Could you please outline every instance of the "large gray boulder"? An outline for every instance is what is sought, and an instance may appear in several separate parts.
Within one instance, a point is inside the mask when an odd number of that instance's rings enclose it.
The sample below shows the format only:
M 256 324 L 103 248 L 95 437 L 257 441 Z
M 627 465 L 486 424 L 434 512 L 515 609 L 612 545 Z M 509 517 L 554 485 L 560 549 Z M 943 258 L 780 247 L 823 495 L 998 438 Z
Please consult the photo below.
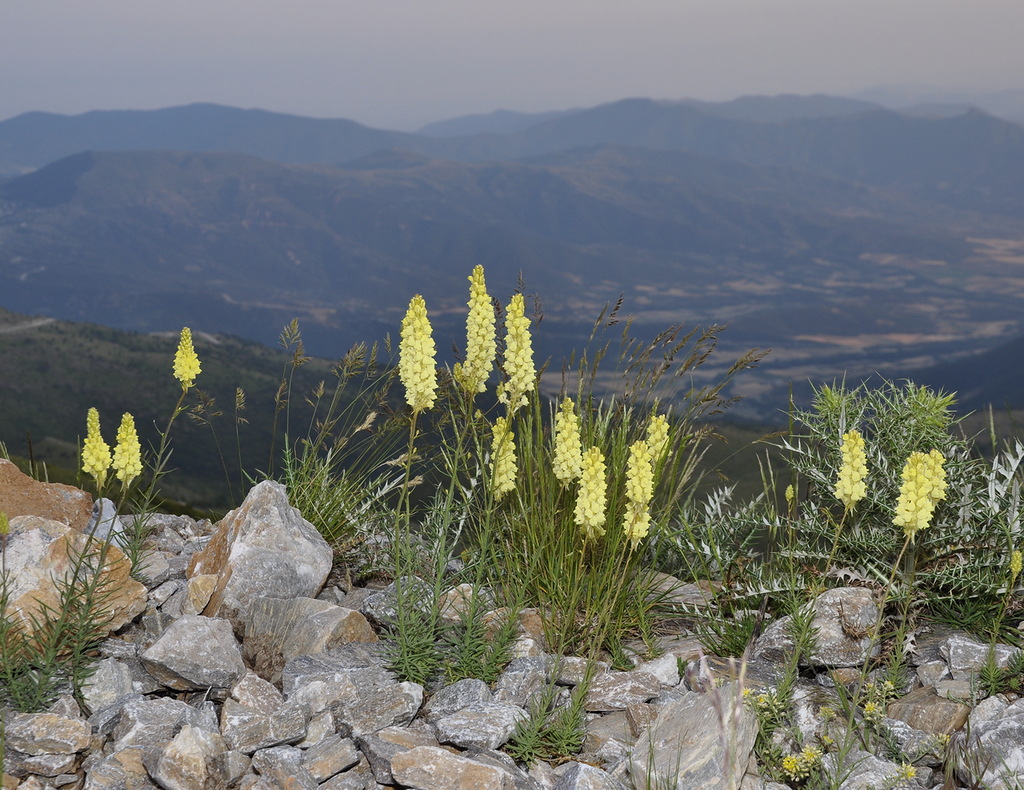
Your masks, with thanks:
M 251 605 L 259 598 L 268 597 L 286 599 L 300 597 L 314 598 L 324 584 L 332 566 L 333 556 L 331 548 L 320 534 L 288 501 L 285 486 L 272 481 L 263 481 L 252 488 L 240 507 L 228 513 L 219 523 L 208 545 L 193 556 L 187 571 L 188 577 L 215 576 L 216 584 L 202 612 L 205 616 L 226 618 L 231 621 L 237 633 L 244 637 Z

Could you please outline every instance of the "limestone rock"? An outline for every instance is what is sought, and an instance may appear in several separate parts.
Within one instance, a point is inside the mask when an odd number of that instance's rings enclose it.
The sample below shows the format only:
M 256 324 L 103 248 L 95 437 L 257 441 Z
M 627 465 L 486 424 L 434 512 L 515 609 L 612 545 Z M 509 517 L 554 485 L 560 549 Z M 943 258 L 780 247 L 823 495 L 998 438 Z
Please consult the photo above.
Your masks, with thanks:
M 208 732 L 186 724 L 165 747 L 156 760 L 150 772 L 154 780 L 165 790 L 218 790 L 228 783 L 227 748 L 221 734 Z
M 1020 777 L 1024 775 L 1024 702 L 1018 700 L 1004 709 L 1001 716 L 985 721 L 979 721 L 976 727 L 972 727 L 970 739 L 958 763 L 957 774 L 964 782 L 973 786 L 980 779 L 980 786 L 995 790 L 1017 790 L 1020 786 Z M 979 766 L 984 773 L 978 777 L 975 766 Z
M 953 733 L 966 723 L 971 710 L 968 706 L 939 696 L 932 687 L 922 687 L 900 699 L 890 703 L 886 714 L 891 718 L 905 722 L 915 729 L 927 733 L 936 735 Z
M 637 741 L 631 752 L 629 771 L 635 786 L 666 786 L 675 781 L 679 787 L 707 788 L 718 790 L 737 790 L 742 780 L 754 743 L 757 725 L 753 715 L 742 703 L 739 684 L 730 682 L 707 693 L 692 692 L 664 707 L 653 724 Z
M 21 516 L 36 516 L 46 520 L 56 521 L 83 533 L 91 516 L 93 504 L 91 495 L 84 491 L 64 484 L 39 482 L 24 473 L 11 461 L 0 458 L 0 512 L 6 513 L 9 519 Z
M 588 711 L 604 711 L 623 710 L 631 705 L 645 702 L 657 696 L 661 689 L 661 683 L 654 675 L 643 671 L 617 672 L 605 672 L 593 678 L 586 697 L 585 706 Z
M 212 617 L 223 617 L 231 621 L 237 632 L 242 636 L 251 603 L 265 596 L 280 598 L 315 597 L 328 576 L 333 560 L 332 550 L 318 531 L 289 504 L 284 486 L 272 481 L 263 481 L 252 488 L 240 507 L 228 513 L 219 523 L 208 545 L 192 557 L 187 574 L 190 578 L 199 575 L 215 575 L 220 580 L 202 614 Z
M 877 788 L 894 786 L 900 767 L 894 763 L 866 752 L 854 749 L 846 755 L 844 762 L 840 766 L 836 754 L 829 753 L 824 756 L 822 763 L 827 775 L 845 776 L 839 790 L 876 790 Z M 917 779 L 900 781 L 899 786 L 908 790 L 917 790 L 930 786 L 920 781 L 932 772 L 919 770 Z
M 91 730 L 87 720 L 48 713 L 14 713 L 5 723 L 6 746 L 30 755 L 52 754 L 73 754 L 83 751 L 89 745 Z
M 229 698 L 224 703 L 221 710 L 220 729 L 231 748 L 245 754 L 252 754 L 258 750 L 280 745 L 297 743 L 306 736 L 308 718 L 303 708 L 296 704 L 286 704 L 270 713 L 266 713 Z
M 284 665 L 292 657 L 324 652 L 334 646 L 350 642 L 375 642 L 379 639 L 362 613 L 323 601 L 310 598 L 299 597 L 290 599 L 262 598 L 253 603 L 246 621 L 243 655 L 248 664 L 262 677 L 272 682 L 278 682 Z
M 457 755 L 440 748 L 428 746 L 420 746 L 398 754 L 392 759 L 391 772 L 397 783 L 422 790 L 515 790 L 515 779 L 512 772 L 497 766 L 478 762 L 463 756 Z
M 318 783 L 302 763 L 302 751 L 292 746 L 277 746 L 257 751 L 252 758 L 252 766 L 264 778 L 270 781 L 272 787 L 293 790 L 317 790 Z
M 828 667 L 859 667 L 868 657 L 868 650 L 875 656 L 880 649 L 878 644 L 872 645 L 872 633 L 878 622 L 878 608 L 870 589 L 858 587 L 847 587 L 827 590 L 819 595 L 813 603 L 814 615 L 812 626 L 817 629 L 816 648 L 809 658 L 810 664 Z M 787 631 L 791 617 L 785 616 L 771 623 L 756 643 L 752 653 L 753 658 L 782 662 L 795 646 Z
M 40 616 L 44 607 L 59 609 L 59 594 L 53 580 L 71 580 L 76 561 L 87 563 L 86 567 L 98 568 L 102 564 L 101 583 L 110 594 L 103 602 L 108 632 L 120 628 L 143 612 L 146 606 L 146 587 L 131 578 L 131 563 L 118 546 L 93 540 L 81 532 L 62 523 L 36 516 L 24 515 L 11 519 L 5 554 L 5 567 L 8 573 L 8 612 L 20 621 L 23 628 L 30 629 L 30 615 Z
M 469 705 L 455 712 L 437 719 L 434 723 L 438 740 L 464 749 L 469 748 L 495 749 L 505 743 L 515 730 L 516 724 L 527 716 L 526 712 L 522 707 L 493 702 L 477 702 Z
M 572 762 L 555 783 L 552 790 L 626 790 L 626 786 L 610 776 L 604 771 L 592 765 L 576 762 Z
M 322 782 L 357 764 L 360 759 L 360 753 L 351 738 L 343 738 L 337 734 L 332 734 L 324 738 L 303 753 L 301 762 L 303 766 L 316 781 Z
M 939 647 L 940 656 L 945 659 L 954 680 L 971 681 L 976 680 L 981 669 L 988 660 L 990 645 L 974 640 L 962 633 L 953 633 Z M 997 667 L 1005 668 L 1010 658 L 1017 650 L 1007 645 L 997 643 L 994 650 L 994 656 Z
M 428 729 L 390 726 L 371 734 L 364 735 L 357 738 L 359 749 L 368 761 L 374 777 L 379 784 L 389 785 L 395 782 L 390 769 L 392 760 L 399 753 L 421 746 L 440 747 L 438 741 Z
M 218 688 L 228 688 L 245 675 L 246 669 L 229 621 L 194 615 L 184 615 L 170 626 L 159 640 L 141 655 L 141 659 L 148 672 L 167 687 L 179 690 Z
M 423 707 L 422 713 L 427 722 L 433 722 L 440 718 L 456 712 L 472 704 L 492 701 L 493 696 L 487 684 L 478 679 L 466 678 L 438 690 Z

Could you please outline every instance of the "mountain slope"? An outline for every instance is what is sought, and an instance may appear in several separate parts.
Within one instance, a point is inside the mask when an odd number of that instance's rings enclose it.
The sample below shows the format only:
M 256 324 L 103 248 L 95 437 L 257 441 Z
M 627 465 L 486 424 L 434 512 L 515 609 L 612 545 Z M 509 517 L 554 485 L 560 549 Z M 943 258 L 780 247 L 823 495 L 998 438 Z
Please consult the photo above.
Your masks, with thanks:
M 545 316 L 537 343 L 540 358 L 581 347 L 601 306 L 622 294 L 638 329 L 652 334 L 671 323 L 729 322 L 727 356 L 753 346 L 776 348 L 755 388 L 767 398 L 788 380 L 913 362 L 917 368 L 945 354 L 967 354 L 1024 330 L 1019 307 L 1024 291 L 1019 262 L 1023 243 L 1007 223 L 792 169 L 725 161 L 679 152 L 595 146 L 518 162 L 459 163 L 395 151 L 375 154 L 341 168 L 283 165 L 234 154 L 142 152 L 80 154 L 0 185 L 0 283 L 7 308 L 149 332 L 186 325 L 274 343 L 281 325 L 299 316 L 311 352 L 330 357 L 353 343 L 395 333 L 412 293 L 426 296 L 441 350 L 462 341 L 466 274 L 478 263 L 485 264 L 492 293 L 505 301 L 521 276 L 544 297 Z
M 416 139 L 415 135 L 375 129 L 345 119 L 316 119 L 257 110 L 244 110 L 212 104 L 195 104 L 150 111 L 96 111 L 74 116 L 38 112 L 28 113 L 0 122 L 0 172 L 16 173 L 39 167 L 72 154 L 88 150 L 111 151 L 166 149 L 184 151 L 223 151 L 247 154 L 275 161 L 290 163 L 342 162 L 383 148 L 405 145 Z

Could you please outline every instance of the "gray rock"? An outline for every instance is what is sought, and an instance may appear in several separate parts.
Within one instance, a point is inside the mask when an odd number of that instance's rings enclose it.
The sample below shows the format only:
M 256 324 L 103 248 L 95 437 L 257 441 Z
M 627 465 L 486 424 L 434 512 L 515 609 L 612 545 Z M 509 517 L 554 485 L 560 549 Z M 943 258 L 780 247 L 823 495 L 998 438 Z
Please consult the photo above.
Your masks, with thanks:
M 988 659 L 990 648 L 988 644 L 978 642 L 961 633 L 954 633 L 948 637 L 939 649 L 940 654 L 946 661 L 953 679 L 965 681 L 975 680 Z M 993 650 L 997 666 L 1003 669 L 1018 649 L 1002 644 L 997 644 Z
M 552 664 L 551 671 L 555 676 L 555 682 L 560 685 L 574 686 L 582 682 L 586 676 L 592 662 L 582 658 L 570 656 L 556 658 Z M 597 661 L 593 668 L 593 676 L 606 672 L 609 668 L 608 662 Z
M 623 710 L 631 705 L 645 702 L 657 696 L 661 690 L 661 684 L 655 676 L 647 672 L 640 671 L 620 672 L 611 671 L 595 676 L 592 680 L 585 699 L 585 709 L 593 712 Z
M 434 721 L 439 718 L 453 713 L 475 703 L 492 701 L 493 696 L 487 684 L 478 679 L 466 678 L 438 690 L 427 702 L 423 707 L 422 714 L 427 721 Z
M 512 790 L 516 787 L 514 774 L 505 768 L 479 762 L 464 756 L 458 755 L 437 747 L 421 746 L 397 754 L 392 761 L 391 771 L 396 782 L 419 790 Z
M 381 590 L 370 594 L 363 601 L 359 610 L 368 620 L 381 627 L 388 627 L 396 620 L 399 593 L 408 605 L 424 611 L 430 606 L 433 590 L 429 585 L 414 577 L 402 577 Z
M 249 707 L 229 698 L 223 704 L 220 721 L 221 731 L 231 748 L 246 754 L 251 754 L 258 750 L 284 744 L 298 743 L 306 736 L 307 716 L 303 706 L 295 704 L 285 704 L 271 713 L 264 713 L 257 709 Z
M 452 744 L 460 748 L 494 749 L 506 742 L 515 730 L 516 724 L 528 716 L 522 707 L 495 702 L 475 702 L 449 715 L 438 718 L 434 723 L 438 740 L 442 743 Z
M 366 758 L 361 758 L 355 767 L 336 775 L 320 785 L 319 790 L 376 790 L 384 786 L 377 784 Z
M 227 784 L 229 777 L 226 744 L 220 734 L 205 731 L 185 724 L 148 768 L 153 779 L 165 790 L 217 790 Z
M 543 689 L 548 680 L 548 673 L 551 662 L 547 657 L 526 657 L 515 659 L 509 663 L 497 681 L 494 696 L 495 701 L 502 702 L 526 708 Z
M 360 759 L 360 754 L 352 740 L 333 733 L 305 751 L 302 756 L 302 765 L 317 782 L 322 782 L 357 764 Z
M 231 698 L 256 712 L 266 715 L 270 715 L 276 712 L 284 703 L 284 697 L 275 686 L 251 671 L 247 671 L 230 689 Z
M 253 603 L 245 623 L 245 637 L 242 649 L 245 660 L 260 676 L 272 682 L 278 682 L 285 663 L 293 657 L 324 652 L 337 645 L 352 642 L 378 642 L 377 636 L 364 616 L 356 611 L 311 598 L 280 599 L 263 597 Z
M 605 771 L 591 765 L 577 762 L 571 762 L 555 783 L 552 790 L 627 790 L 626 786 L 622 783 L 608 775 Z
M 863 751 L 850 750 L 841 766 L 835 754 L 826 754 L 822 759 L 823 770 L 827 776 L 836 776 L 845 777 L 839 786 L 839 790 L 876 790 L 883 787 L 894 787 L 901 766 Z M 920 778 L 902 781 L 899 786 L 908 790 L 915 790 L 929 786 L 920 781 L 924 773 L 930 775 L 930 771 L 921 773 L 919 769 Z
M 194 555 L 189 565 L 188 576 L 215 575 L 219 581 L 202 613 L 211 617 L 223 617 L 230 620 L 238 633 L 244 637 L 244 625 L 251 603 L 265 596 L 277 598 L 315 597 L 327 578 L 333 561 L 333 552 L 320 533 L 289 504 L 284 486 L 272 481 L 263 481 L 252 488 L 241 506 L 227 514 L 219 523 L 207 547 Z
M 185 724 L 209 731 L 217 731 L 216 722 L 211 723 L 203 713 L 182 702 L 169 699 L 130 698 L 121 708 L 116 725 L 111 734 L 114 740 L 112 750 L 119 751 L 139 746 L 147 763 L 158 758 L 164 747 Z
M 887 714 L 890 718 L 905 722 L 915 729 L 933 735 L 951 734 L 966 723 L 970 710 L 968 706 L 939 696 L 932 687 L 922 687 L 888 705 Z
M 317 790 L 318 783 L 303 764 L 303 754 L 301 750 L 288 746 L 277 746 L 257 751 L 252 758 L 252 766 L 265 780 L 269 780 L 272 787 L 288 788 L 288 790 Z
M 680 681 L 679 661 L 674 654 L 664 654 L 657 658 L 637 664 L 633 671 L 646 672 L 656 677 L 663 688 L 670 688 L 677 686 Z
M 930 686 L 934 687 L 949 674 L 948 666 L 945 661 L 927 661 L 917 666 L 916 671 L 917 676 L 923 686 Z
M 1000 717 L 979 722 L 976 727 L 972 727 L 967 747 L 959 756 L 956 773 L 963 782 L 968 783 L 980 781 L 982 786 L 991 790 L 1020 790 L 1020 777 L 1024 776 L 1024 706 L 1018 701 L 1005 709 Z
M 28 755 L 41 755 L 50 754 L 73 755 L 86 749 L 89 744 L 91 729 L 87 720 L 48 713 L 14 713 L 9 715 L 5 723 L 6 746 Z
M 421 746 L 440 747 L 437 739 L 430 730 L 420 728 L 398 727 L 393 726 L 356 738 L 360 751 L 367 760 L 376 781 L 387 786 L 394 782 L 391 770 L 391 761 L 399 753 Z
M 681 699 L 668 704 L 662 709 L 653 725 L 638 739 L 631 752 L 629 772 L 636 787 L 663 786 L 676 782 L 679 787 L 714 788 L 721 790 L 737 790 L 742 780 L 754 743 L 757 727 L 753 714 L 743 706 L 739 684 L 731 682 L 705 693 L 691 692 Z
M 178 690 L 229 688 L 247 672 L 229 621 L 193 615 L 182 615 L 140 658 L 146 670 L 165 686 Z
M 819 595 L 812 604 L 814 612 L 813 627 L 817 629 L 816 648 L 809 658 L 810 665 L 829 667 L 859 667 L 871 655 L 877 655 L 880 649 L 878 644 L 872 645 L 872 635 L 878 623 L 878 608 L 870 589 L 858 587 L 848 587 L 828 590 Z M 771 623 L 755 644 L 751 657 L 782 663 L 793 650 L 794 644 L 788 633 L 791 616 L 785 616 Z

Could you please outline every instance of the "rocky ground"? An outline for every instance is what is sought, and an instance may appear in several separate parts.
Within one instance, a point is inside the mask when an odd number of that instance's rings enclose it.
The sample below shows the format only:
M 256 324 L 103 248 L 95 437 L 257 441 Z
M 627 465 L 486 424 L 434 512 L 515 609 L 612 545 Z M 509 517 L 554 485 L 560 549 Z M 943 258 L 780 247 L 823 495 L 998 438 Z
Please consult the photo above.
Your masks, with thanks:
M 98 666 L 79 704 L 67 693 L 45 712 L 28 714 L 5 710 L 5 790 L 110 789 L 373 790 L 390 787 L 430 790 L 621 790 L 628 788 L 783 790 L 787 785 L 762 781 L 752 752 L 757 729 L 752 702 L 778 680 L 791 647 L 782 619 L 767 626 L 742 668 L 701 654 L 698 640 L 684 631 L 662 637 L 660 655 L 625 672 L 602 669 L 587 692 L 587 737 L 580 755 L 557 764 L 518 765 L 500 749 L 549 683 L 557 683 L 561 703 L 583 676 L 584 661 L 547 655 L 536 612 L 521 612 L 515 657 L 494 685 L 471 679 L 430 688 L 398 680 L 386 667 L 382 625 L 394 608 L 393 587 L 353 587 L 331 574 L 333 551 L 289 503 L 283 486 L 266 481 L 254 487 L 241 507 L 216 523 L 158 514 L 145 556 L 144 585 L 126 577 L 127 560 L 115 558 L 112 573 L 120 573 L 112 634 L 101 644 Z M 1024 786 L 1024 701 L 1001 695 L 978 701 L 974 681 L 988 649 L 960 632 L 936 629 L 918 634 L 913 651 L 915 681 L 888 704 L 879 722 L 914 764 L 913 777 L 896 762 L 854 747 L 840 766 L 835 752 L 825 754 L 824 769 L 843 775 L 842 790 Z M 66 565 L 68 546 L 81 545 L 91 503 L 80 491 L 30 482 L 0 462 L 0 508 L 12 516 L 5 549 L 11 612 L 31 611 Z M 843 723 L 822 715 L 822 708 L 838 708 L 836 683 L 855 682 L 872 643 L 864 633 L 877 619 L 877 597 L 866 587 L 830 589 L 815 601 L 818 647 L 797 686 L 795 715 L 806 744 L 821 743 L 868 722 Z M 703 600 L 700 588 L 664 577 L 670 600 L 690 606 Z M 454 587 L 445 600 L 454 623 L 462 591 Z M 100 530 L 120 527 L 101 513 Z M 999 659 L 1005 663 L 1012 650 L 1000 646 Z

